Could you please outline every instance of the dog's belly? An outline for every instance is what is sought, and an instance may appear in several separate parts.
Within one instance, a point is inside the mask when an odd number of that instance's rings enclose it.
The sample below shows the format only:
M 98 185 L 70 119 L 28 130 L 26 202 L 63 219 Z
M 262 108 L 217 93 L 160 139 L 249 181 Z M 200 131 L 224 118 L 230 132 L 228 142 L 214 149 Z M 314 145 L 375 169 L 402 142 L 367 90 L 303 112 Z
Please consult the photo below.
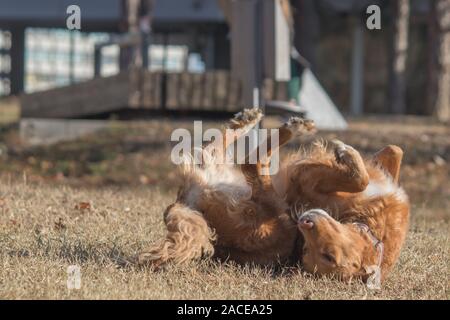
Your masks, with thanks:
M 191 207 L 198 208 L 199 202 L 209 198 L 214 195 L 217 198 L 221 198 L 224 205 L 229 204 L 234 204 L 251 197 L 251 188 L 247 183 L 243 173 L 232 166 L 221 165 L 223 166 L 210 166 L 204 169 L 200 169 L 196 170 L 195 174 L 197 178 L 197 183 L 191 185 L 186 195 L 186 200 Z
M 368 200 L 379 197 L 384 197 L 394 195 L 398 200 L 403 201 L 407 201 L 407 197 L 406 194 L 402 188 L 394 183 L 391 179 L 387 178 L 382 180 L 376 179 L 370 179 L 368 185 L 362 194 L 366 200 Z
M 202 213 L 208 224 L 215 232 L 217 236 L 216 245 L 221 256 L 230 258 L 239 262 L 254 262 L 260 264 L 274 263 L 279 259 L 285 259 L 292 253 L 297 233 L 295 226 L 288 215 L 284 211 L 285 207 L 276 201 L 267 200 L 268 204 L 263 205 L 252 200 L 252 191 L 241 171 L 232 167 L 221 166 L 197 170 L 197 184 L 191 185 L 186 198 L 192 207 Z

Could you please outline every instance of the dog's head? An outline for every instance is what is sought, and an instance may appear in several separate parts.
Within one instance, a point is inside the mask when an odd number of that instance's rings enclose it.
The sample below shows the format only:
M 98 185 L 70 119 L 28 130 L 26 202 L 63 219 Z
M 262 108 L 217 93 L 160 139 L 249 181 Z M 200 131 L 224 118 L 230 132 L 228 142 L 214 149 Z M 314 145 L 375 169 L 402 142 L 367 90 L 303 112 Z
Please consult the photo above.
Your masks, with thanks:
M 299 217 L 298 226 L 304 238 L 304 243 L 302 255 L 302 261 L 304 269 L 309 272 L 321 275 L 329 274 L 334 275 L 343 280 L 347 281 L 355 277 L 362 278 L 365 282 L 369 276 L 368 272 L 370 266 L 377 265 L 377 251 L 369 235 L 356 225 L 350 224 L 341 224 L 330 216 L 326 211 L 319 209 L 313 209 L 304 213 Z

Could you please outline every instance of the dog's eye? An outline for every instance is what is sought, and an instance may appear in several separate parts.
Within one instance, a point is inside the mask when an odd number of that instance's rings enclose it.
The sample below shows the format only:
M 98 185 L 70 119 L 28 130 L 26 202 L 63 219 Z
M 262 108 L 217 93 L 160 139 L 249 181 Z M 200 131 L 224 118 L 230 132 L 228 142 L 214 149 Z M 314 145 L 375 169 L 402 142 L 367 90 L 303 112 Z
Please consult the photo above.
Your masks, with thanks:
M 332 255 L 328 253 L 323 253 L 322 256 L 325 261 L 329 263 L 336 263 L 335 257 Z

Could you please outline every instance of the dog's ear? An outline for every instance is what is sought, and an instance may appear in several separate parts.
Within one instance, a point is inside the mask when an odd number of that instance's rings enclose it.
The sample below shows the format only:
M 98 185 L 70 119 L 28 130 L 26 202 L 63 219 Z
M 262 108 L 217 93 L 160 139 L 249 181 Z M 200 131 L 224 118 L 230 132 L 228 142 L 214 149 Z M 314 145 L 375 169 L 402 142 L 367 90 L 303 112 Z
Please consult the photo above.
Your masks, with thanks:
M 377 255 L 378 253 L 372 245 L 368 245 L 364 251 L 363 256 L 363 261 L 360 268 L 359 275 L 362 280 L 366 284 L 369 289 L 377 290 L 381 288 L 382 271 L 380 265 L 377 264 Z
M 360 230 L 362 236 L 365 237 L 367 242 L 362 253 L 362 261 L 358 275 L 363 281 L 365 284 L 376 270 L 375 271 L 375 267 L 380 268 L 376 265 L 377 263 L 377 252 L 371 243 L 371 239 L 370 239 L 365 231 Z

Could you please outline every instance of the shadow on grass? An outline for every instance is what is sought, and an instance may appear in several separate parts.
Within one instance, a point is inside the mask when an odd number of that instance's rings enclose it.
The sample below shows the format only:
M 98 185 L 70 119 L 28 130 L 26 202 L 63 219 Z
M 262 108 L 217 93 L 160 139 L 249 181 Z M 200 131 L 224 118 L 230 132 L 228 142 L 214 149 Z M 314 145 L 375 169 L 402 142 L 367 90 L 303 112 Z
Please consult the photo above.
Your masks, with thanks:
M 125 253 L 116 242 L 106 243 L 102 242 L 94 243 L 90 243 L 80 240 L 75 240 L 69 241 L 63 233 L 60 237 L 54 237 L 44 236 L 40 234 L 36 234 L 35 239 L 37 247 L 36 255 L 40 255 L 50 259 L 55 258 L 60 259 L 70 264 L 79 264 L 94 263 L 100 265 L 113 264 L 118 268 L 129 269 L 134 266 L 134 257 Z M 10 255 L 26 257 L 30 256 L 30 250 L 18 250 L 14 251 L 10 251 Z

